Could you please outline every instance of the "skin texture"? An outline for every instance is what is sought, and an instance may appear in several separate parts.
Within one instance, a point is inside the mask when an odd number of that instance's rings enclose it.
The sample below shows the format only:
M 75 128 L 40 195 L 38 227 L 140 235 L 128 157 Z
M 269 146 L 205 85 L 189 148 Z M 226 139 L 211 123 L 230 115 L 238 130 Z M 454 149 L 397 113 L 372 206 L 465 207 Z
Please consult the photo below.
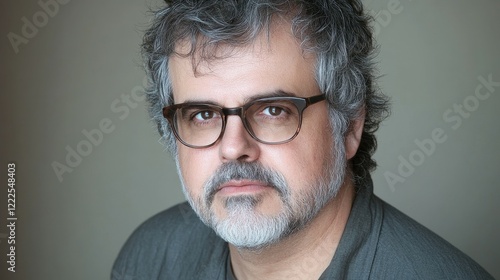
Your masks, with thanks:
M 320 94 L 314 75 L 314 56 L 304 54 L 295 39 L 290 33 L 288 24 L 283 23 L 274 25 L 269 37 L 261 36 L 252 45 L 232 50 L 230 57 L 210 62 L 201 62 L 194 73 L 191 58 L 172 56 L 169 65 L 175 104 L 189 101 L 210 102 L 225 107 L 241 106 L 256 96 L 264 95 L 281 90 L 302 98 Z M 233 161 L 258 162 L 283 174 L 289 185 L 293 197 L 324 175 L 324 167 L 334 159 L 331 151 L 333 144 L 331 128 L 328 121 L 328 110 L 326 101 L 311 106 L 304 111 L 302 127 L 297 137 L 289 143 L 277 145 L 268 145 L 257 142 L 246 131 L 239 117 L 229 115 L 224 136 L 213 146 L 202 149 L 192 149 L 178 143 L 178 161 L 183 182 L 191 196 L 196 199 L 203 195 L 203 184 L 222 163 Z M 302 278 L 319 277 L 332 258 L 348 217 L 354 195 L 353 184 L 348 172 L 338 195 L 327 204 L 307 227 L 275 245 L 263 249 L 258 252 L 240 249 L 230 245 L 231 258 L 233 270 L 238 279 L 276 279 L 298 274 Z M 255 182 L 242 180 L 231 182 L 215 194 L 212 209 L 217 217 L 224 218 L 227 213 L 222 202 L 224 197 L 242 195 L 260 195 L 263 201 L 254 208 L 261 214 L 272 216 L 280 212 L 283 205 L 276 190 Z M 350 159 L 356 152 L 359 142 L 363 121 L 353 122 L 351 131 L 345 138 L 346 158 Z M 306 256 L 316 256 L 317 265 L 291 273 L 290 267 L 301 267 Z M 187 52 L 187 45 L 179 44 L 178 49 L 179 53 Z

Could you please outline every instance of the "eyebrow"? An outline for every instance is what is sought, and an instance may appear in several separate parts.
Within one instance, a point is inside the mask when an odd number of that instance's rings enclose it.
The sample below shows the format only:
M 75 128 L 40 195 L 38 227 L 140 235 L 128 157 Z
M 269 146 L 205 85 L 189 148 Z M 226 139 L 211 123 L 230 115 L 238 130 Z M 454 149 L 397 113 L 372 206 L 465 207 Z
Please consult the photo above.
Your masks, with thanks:
M 274 90 L 276 91 L 269 92 L 265 92 L 261 93 L 245 98 L 242 105 L 241 106 L 248 103 L 256 100 L 259 99 L 271 97 L 294 97 L 298 96 L 294 93 L 289 92 L 282 90 Z M 203 104 L 212 105 L 220 107 L 224 107 L 222 105 L 218 103 L 211 100 L 194 100 L 190 99 L 178 104 Z

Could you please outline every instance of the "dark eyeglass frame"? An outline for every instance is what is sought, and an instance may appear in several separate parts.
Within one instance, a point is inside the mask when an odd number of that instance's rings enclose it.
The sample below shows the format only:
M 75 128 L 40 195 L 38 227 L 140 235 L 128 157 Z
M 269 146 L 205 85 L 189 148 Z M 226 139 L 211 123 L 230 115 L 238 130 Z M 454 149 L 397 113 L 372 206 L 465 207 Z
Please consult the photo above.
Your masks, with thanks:
M 175 136 L 182 144 L 188 147 L 197 149 L 206 148 L 212 146 L 220 140 L 224 134 L 227 121 L 227 116 L 232 115 L 239 116 L 246 130 L 253 139 L 264 144 L 274 145 L 287 143 L 293 140 L 297 136 L 301 129 L 303 112 L 306 108 L 313 104 L 326 100 L 325 94 L 318 95 L 305 98 L 288 96 L 282 97 L 272 97 L 260 98 L 249 102 L 240 107 L 226 108 L 212 104 L 200 103 L 192 103 L 192 102 L 176 104 L 170 106 L 164 107 L 162 111 L 163 115 L 168 121 Z M 279 101 L 284 100 L 290 101 L 297 107 L 299 114 L 298 126 L 294 134 L 287 140 L 276 142 L 270 142 L 264 141 L 258 138 L 253 131 L 246 118 L 246 112 L 249 107 L 258 102 L 266 102 Z M 195 106 L 202 110 L 204 108 L 216 111 L 222 116 L 222 125 L 220 134 L 212 143 L 202 146 L 192 145 L 184 141 L 177 132 L 175 121 L 176 110 L 191 106 Z

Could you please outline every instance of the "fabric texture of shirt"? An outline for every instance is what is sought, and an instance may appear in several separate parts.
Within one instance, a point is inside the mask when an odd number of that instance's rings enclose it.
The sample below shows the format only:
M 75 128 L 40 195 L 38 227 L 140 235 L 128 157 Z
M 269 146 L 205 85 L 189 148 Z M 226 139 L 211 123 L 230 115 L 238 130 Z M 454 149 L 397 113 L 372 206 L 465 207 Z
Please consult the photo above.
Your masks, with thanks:
M 330 265 L 323 273 L 320 279 L 468 279 L 494 279 L 486 271 L 470 258 L 443 239 L 404 214 L 383 201 L 373 194 L 372 183 L 358 190 L 345 229 Z M 124 245 L 115 262 L 111 276 L 112 280 L 192 279 L 229 280 L 234 279 L 230 268 L 229 251 L 227 243 L 217 236 L 212 229 L 203 224 L 187 203 L 181 203 L 152 217 L 137 228 Z M 290 268 L 290 279 L 300 279 L 314 263 L 314 256 L 311 256 L 302 263 Z

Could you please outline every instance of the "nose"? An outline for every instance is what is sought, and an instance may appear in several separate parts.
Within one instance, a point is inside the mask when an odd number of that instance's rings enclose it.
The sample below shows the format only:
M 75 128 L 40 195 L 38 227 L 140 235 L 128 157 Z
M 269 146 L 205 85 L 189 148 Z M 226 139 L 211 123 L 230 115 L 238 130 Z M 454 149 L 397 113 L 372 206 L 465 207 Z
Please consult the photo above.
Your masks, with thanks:
M 234 116 L 227 116 L 227 120 L 225 130 L 219 145 L 219 154 L 222 162 L 239 161 L 251 162 L 257 160 L 260 154 L 260 150 L 259 143 L 253 139 L 246 129 L 241 118 L 238 116 L 232 115 Z

